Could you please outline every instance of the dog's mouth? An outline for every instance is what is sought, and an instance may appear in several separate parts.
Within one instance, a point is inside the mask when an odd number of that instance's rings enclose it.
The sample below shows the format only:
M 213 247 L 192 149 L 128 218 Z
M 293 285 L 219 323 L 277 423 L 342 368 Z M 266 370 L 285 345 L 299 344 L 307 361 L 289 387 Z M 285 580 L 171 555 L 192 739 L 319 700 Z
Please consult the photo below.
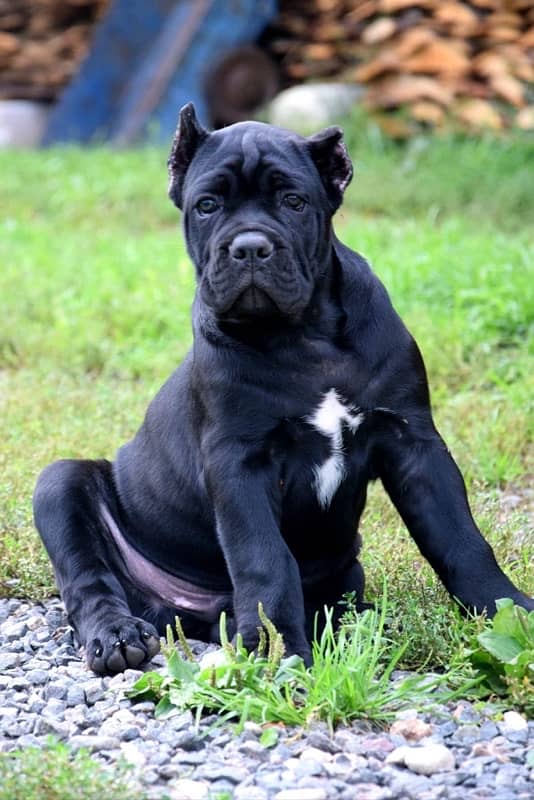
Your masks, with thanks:
M 240 293 L 236 299 L 232 304 L 224 313 L 219 316 L 226 321 L 245 322 L 253 319 L 264 319 L 274 317 L 280 315 L 280 310 L 276 304 L 264 290 L 254 285 L 250 285 Z

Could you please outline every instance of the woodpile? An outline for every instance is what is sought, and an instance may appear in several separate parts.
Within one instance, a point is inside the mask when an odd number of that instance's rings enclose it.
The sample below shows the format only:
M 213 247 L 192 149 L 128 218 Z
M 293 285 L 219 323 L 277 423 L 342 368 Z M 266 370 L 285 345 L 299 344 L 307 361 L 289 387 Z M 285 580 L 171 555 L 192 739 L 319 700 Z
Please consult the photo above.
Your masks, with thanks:
M 110 0 L 0 0 L 0 99 L 19 98 L 51 101 L 55 99 L 63 87 L 75 73 L 88 48 L 95 22 L 103 12 Z
M 279 63 L 287 84 L 310 80 L 334 79 L 366 86 L 365 105 L 374 113 L 382 126 L 393 135 L 408 135 L 421 126 L 446 126 L 452 123 L 463 127 L 500 129 L 514 125 L 525 129 L 534 128 L 534 0 L 335 0 L 281 0 L 279 18 L 267 36 L 267 45 Z M 391 117 L 387 112 L 402 108 L 402 114 Z

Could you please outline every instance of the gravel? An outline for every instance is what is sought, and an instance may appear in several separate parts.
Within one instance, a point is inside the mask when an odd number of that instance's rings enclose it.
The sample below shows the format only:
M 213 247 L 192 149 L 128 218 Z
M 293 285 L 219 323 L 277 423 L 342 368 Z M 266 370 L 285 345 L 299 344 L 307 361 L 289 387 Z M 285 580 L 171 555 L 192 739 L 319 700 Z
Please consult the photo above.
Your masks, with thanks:
M 109 765 L 122 758 L 131 763 L 149 800 L 210 800 L 221 796 L 228 800 L 438 800 L 531 800 L 534 796 L 534 722 L 511 710 L 499 717 L 490 704 L 474 704 L 464 701 L 429 712 L 403 711 L 386 731 L 362 722 L 337 729 L 332 737 L 320 722 L 307 730 L 282 728 L 276 745 L 267 749 L 260 744 L 261 726 L 249 722 L 238 736 L 230 725 L 215 727 L 216 717 L 203 718 L 198 731 L 191 713 L 182 713 L 161 722 L 153 718 L 154 704 L 150 702 L 131 703 L 123 694 L 142 673 L 133 669 L 113 677 L 98 678 L 87 669 L 58 599 L 36 605 L 14 599 L 0 599 L 0 753 L 31 745 L 42 746 L 50 735 L 67 742 L 73 750 L 87 748 L 99 762 Z M 199 656 L 209 646 L 194 641 L 193 649 Z M 160 655 L 152 663 L 159 667 L 164 663 Z

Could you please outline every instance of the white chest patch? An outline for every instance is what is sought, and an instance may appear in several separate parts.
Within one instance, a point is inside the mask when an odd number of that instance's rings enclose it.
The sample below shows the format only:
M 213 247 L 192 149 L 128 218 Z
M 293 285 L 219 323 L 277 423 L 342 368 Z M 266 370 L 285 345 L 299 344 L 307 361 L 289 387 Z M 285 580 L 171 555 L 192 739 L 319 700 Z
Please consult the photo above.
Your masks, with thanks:
M 324 508 L 328 508 L 345 475 L 345 462 L 343 450 L 342 423 L 346 424 L 353 434 L 357 431 L 364 419 L 364 414 L 352 406 L 343 403 L 335 389 L 330 389 L 326 394 L 316 410 L 305 420 L 322 434 L 329 437 L 331 442 L 331 454 L 322 465 L 314 465 L 314 487 L 320 505 Z

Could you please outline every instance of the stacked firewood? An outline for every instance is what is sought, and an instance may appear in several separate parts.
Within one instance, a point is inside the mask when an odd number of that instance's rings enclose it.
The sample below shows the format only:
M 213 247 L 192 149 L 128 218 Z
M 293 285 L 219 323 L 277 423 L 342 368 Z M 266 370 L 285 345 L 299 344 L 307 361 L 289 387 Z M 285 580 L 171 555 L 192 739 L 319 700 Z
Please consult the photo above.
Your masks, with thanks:
M 15 0 L 0 0 L 0 99 L 15 98 L 45 100 L 54 100 L 62 88 L 76 72 L 82 59 L 87 51 L 95 22 L 108 4 L 109 0 Z
M 420 125 L 443 126 L 451 121 L 467 127 L 500 129 L 509 125 L 534 128 L 534 0 L 337 0 L 281 0 L 279 17 L 269 33 L 268 47 L 279 62 L 287 84 L 308 80 L 336 79 L 366 86 L 365 103 L 391 132 L 408 133 Z M 390 118 L 385 113 L 393 109 L 403 109 L 403 114 Z

